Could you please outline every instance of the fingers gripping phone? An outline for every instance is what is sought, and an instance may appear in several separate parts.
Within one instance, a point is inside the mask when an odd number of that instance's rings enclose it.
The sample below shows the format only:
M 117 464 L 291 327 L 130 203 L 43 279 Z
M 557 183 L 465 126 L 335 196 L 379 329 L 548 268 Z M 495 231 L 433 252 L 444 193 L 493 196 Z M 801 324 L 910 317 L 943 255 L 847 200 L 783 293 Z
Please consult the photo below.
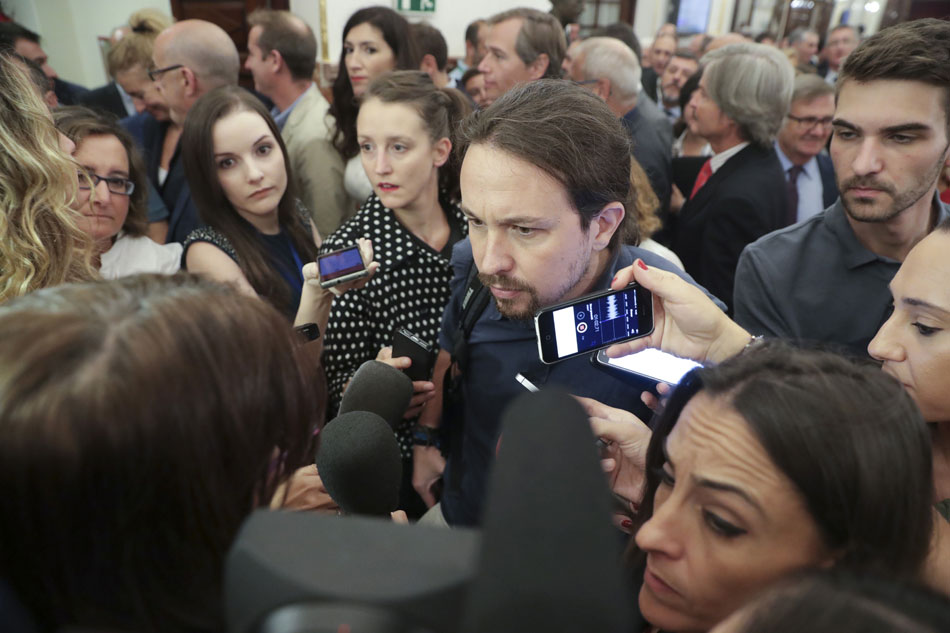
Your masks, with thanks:
M 367 276 L 369 272 L 364 263 L 358 245 L 319 255 L 317 259 L 321 287 L 326 288 Z
M 615 344 L 649 335 L 654 329 L 652 292 L 636 283 L 618 291 L 610 290 L 593 294 L 540 310 L 535 317 L 535 323 L 540 359 L 548 365 Z
M 404 328 L 399 328 L 395 334 L 392 354 L 393 358 L 402 357 L 409 357 L 412 365 L 403 371 L 414 381 L 426 381 L 430 380 L 435 358 L 435 354 L 432 347 Z

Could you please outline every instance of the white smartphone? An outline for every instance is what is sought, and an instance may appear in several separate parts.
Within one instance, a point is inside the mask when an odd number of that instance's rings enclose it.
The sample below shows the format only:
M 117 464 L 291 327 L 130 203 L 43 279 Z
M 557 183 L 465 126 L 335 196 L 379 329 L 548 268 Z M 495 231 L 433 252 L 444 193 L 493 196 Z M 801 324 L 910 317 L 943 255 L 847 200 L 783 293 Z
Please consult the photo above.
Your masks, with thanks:
M 600 350 L 594 360 L 599 365 L 611 370 L 646 378 L 658 382 L 663 382 L 673 385 L 677 384 L 687 373 L 702 364 L 689 359 L 684 359 L 657 349 L 648 348 L 637 353 L 617 358 L 607 358 L 605 350 Z

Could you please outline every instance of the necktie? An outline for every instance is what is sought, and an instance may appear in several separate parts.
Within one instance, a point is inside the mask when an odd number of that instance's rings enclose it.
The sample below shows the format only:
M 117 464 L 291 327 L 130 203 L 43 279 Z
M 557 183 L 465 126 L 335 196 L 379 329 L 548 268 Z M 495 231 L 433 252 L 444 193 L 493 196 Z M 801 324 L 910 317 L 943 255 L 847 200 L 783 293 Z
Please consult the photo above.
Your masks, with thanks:
M 786 225 L 796 224 L 798 216 L 798 205 L 799 199 L 797 187 L 797 180 L 799 176 L 803 171 L 803 167 L 798 165 L 794 165 L 787 170 L 788 178 L 786 184 L 787 188 L 788 210 L 788 214 L 786 218 Z
M 708 181 L 712 174 L 711 159 L 708 159 L 703 165 L 698 175 L 691 193 L 690 198 L 691 200 L 703 185 Z

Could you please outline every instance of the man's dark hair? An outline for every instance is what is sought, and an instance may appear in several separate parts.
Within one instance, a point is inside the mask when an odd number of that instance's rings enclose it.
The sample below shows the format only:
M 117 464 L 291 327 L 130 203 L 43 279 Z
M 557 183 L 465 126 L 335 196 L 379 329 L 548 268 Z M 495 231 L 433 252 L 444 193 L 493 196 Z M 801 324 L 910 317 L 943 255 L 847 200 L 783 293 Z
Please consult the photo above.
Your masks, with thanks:
M 692 60 L 698 62 L 699 59 L 696 54 L 689 49 L 684 47 L 680 47 L 675 50 L 672 57 Z
M 483 73 L 476 67 L 467 69 L 461 77 L 458 83 L 457 87 L 467 94 L 465 87 L 469 80 Z
M 774 35 L 770 32 L 766 31 L 762 32 L 755 36 L 754 41 L 757 43 L 763 43 L 764 40 L 768 39 L 774 42 L 776 39 Z
M 548 56 L 548 65 L 542 78 L 560 78 L 562 70 L 561 66 L 566 54 L 567 46 L 565 33 L 559 21 L 551 14 L 528 8 L 516 8 L 499 13 L 489 18 L 487 23 L 494 25 L 513 19 L 522 19 L 522 24 L 516 39 L 515 52 L 525 65 L 531 65 L 542 53 Z
M 469 24 L 465 32 L 465 41 L 472 45 L 473 47 L 477 47 L 478 43 L 478 36 L 480 28 L 487 22 L 482 19 L 478 19 Z
M 420 61 L 423 56 L 428 54 L 433 56 L 439 71 L 443 71 L 447 68 L 448 60 L 448 52 L 446 42 L 441 32 L 433 26 L 427 23 L 416 23 L 410 25 L 410 34 L 417 46 L 417 51 Z
M 266 9 L 256 9 L 247 18 L 249 27 L 260 26 L 261 32 L 257 42 L 263 56 L 274 50 L 279 52 L 294 80 L 312 79 L 316 63 L 316 40 L 311 28 L 304 22 L 288 11 L 282 11 Z
M 9 49 L 5 54 L 9 56 L 14 61 L 22 65 L 26 70 L 32 85 L 36 88 L 41 99 L 45 98 L 46 93 L 53 89 L 49 78 L 45 74 L 40 66 L 35 62 Z
M 845 59 L 838 76 L 837 87 L 840 94 L 841 87 L 851 80 L 863 83 L 878 80 L 906 80 L 922 82 L 942 89 L 944 93 L 944 108 L 947 128 L 950 132 L 950 22 L 931 18 L 902 23 L 883 29 L 863 42 Z
M 623 225 L 612 236 L 610 246 L 612 250 L 622 241 L 636 243 L 635 202 L 631 185 L 631 156 L 630 139 L 619 120 L 599 97 L 572 82 L 542 79 L 518 85 L 507 92 L 489 107 L 470 116 L 461 122 L 457 150 L 461 163 L 470 145 L 481 144 L 503 151 L 544 171 L 563 186 L 580 217 L 581 228 L 586 231 L 594 217 L 610 202 L 620 201 L 626 209 Z
M 5 49 L 14 49 L 16 41 L 20 39 L 25 39 L 38 44 L 40 43 L 40 36 L 36 33 L 14 22 L 0 22 L 0 50 Z
M 638 39 L 633 30 L 631 25 L 621 22 L 617 22 L 595 30 L 592 36 L 612 37 L 625 43 L 634 53 L 637 57 L 638 61 L 642 61 L 642 49 Z

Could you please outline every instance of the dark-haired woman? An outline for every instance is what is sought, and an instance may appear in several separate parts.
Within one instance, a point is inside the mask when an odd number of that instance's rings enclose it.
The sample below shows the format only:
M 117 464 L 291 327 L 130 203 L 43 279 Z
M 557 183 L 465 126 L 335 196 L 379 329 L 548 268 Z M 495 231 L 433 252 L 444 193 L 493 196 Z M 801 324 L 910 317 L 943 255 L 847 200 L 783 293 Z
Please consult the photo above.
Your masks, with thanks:
M 324 321 L 332 296 L 304 275 L 304 265 L 315 260 L 321 237 L 310 225 L 306 214 L 299 209 L 292 189 L 286 150 L 278 128 L 259 101 L 253 95 L 237 87 L 221 87 L 201 97 L 189 113 L 183 134 L 183 156 L 191 191 L 200 215 L 207 227 L 192 232 L 185 241 L 183 258 L 187 269 L 219 281 L 233 284 L 246 293 L 265 299 L 298 324 Z M 307 268 L 310 277 L 315 277 L 315 265 Z
M 330 315 L 325 343 L 325 360 L 331 397 L 331 412 L 338 404 L 347 383 L 361 363 L 376 358 L 381 349 L 392 345 L 395 329 L 405 328 L 436 348 L 442 313 L 449 298 L 451 248 L 467 234 L 467 224 L 458 204 L 458 169 L 452 158 L 452 137 L 456 122 L 471 111 L 468 101 L 458 90 L 437 88 L 427 74 L 417 71 L 397 71 L 385 75 L 373 82 L 363 96 L 357 124 L 361 163 L 375 190 L 356 215 L 328 238 L 322 248 L 331 251 L 352 245 L 358 237 L 371 238 L 381 267 L 375 277 L 362 288 L 337 299 Z M 432 395 L 432 385 L 428 380 L 415 382 L 416 395 L 406 418 L 415 418 L 424 402 Z M 404 459 L 412 459 L 411 424 L 406 422 L 398 431 Z M 391 359 L 388 348 L 378 358 L 405 369 L 407 358 Z M 406 467 L 407 478 L 413 469 Z M 405 485 L 408 494 L 413 486 Z
M 337 77 L 332 87 L 333 100 L 329 112 L 334 120 L 332 141 L 346 163 L 344 182 L 348 195 L 358 207 L 374 192 L 360 161 L 356 127 L 360 99 L 372 81 L 384 73 L 394 70 L 418 69 L 415 50 L 410 38 L 408 21 L 390 8 L 375 6 L 356 11 L 345 24 L 343 32 L 343 47 L 339 61 Z
M 929 433 L 915 406 L 898 383 L 870 365 L 860 365 L 831 353 L 797 350 L 775 342 L 749 350 L 716 366 L 692 371 L 675 390 L 654 427 L 645 458 L 645 490 L 629 530 L 635 535 L 629 553 L 640 586 L 638 600 L 644 623 L 669 632 L 706 631 L 769 586 L 798 570 L 833 566 L 858 573 L 874 572 L 905 580 L 922 579 L 933 533 L 932 486 Z M 621 465 L 633 432 L 594 420 L 597 433 L 620 444 L 610 454 Z

